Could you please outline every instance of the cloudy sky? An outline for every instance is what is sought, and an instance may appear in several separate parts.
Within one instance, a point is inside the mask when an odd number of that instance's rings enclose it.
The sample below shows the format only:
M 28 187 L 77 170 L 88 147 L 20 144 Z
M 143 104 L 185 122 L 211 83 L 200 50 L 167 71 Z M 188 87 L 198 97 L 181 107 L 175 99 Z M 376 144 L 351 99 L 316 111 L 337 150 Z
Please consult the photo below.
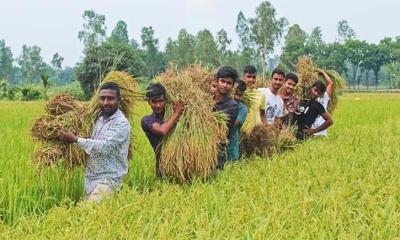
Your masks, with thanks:
M 41 46 L 44 59 L 48 62 L 54 53 L 58 52 L 65 58 L 64 65 L 72 66 L 81 58 L 83 45 L 77 38 L 78 32 L 82 27 L 83 21 L 81 16 L 85 9 L 92 9 L 96 12 L 106 16 L 107 31 L 109 34 L 119 19 L 127 22 L 130 38 L 140 39 L 140 31 L 143 26 L 153 26 L 160 41 L 160 47 L 163 48 L 168 37 L 175 38 L 181 28 L 185 28 L 190 32 L 194 34 L 205 27 L 215 33 L 222 28 L 226 30 L 233 41 L 231 47 L 235 49 L 238 43 L 235 31 L 236 20 L 238 12 L 242 10 L 247 18 L 254 16 L 254 10 L 262 1 L 256 0 L 115 0 L 1 0 L 0 27 L 0 39 L 5 39 L 8 46 L 12 48 L 15 57 L 19 55 L 23 44 Z M 325 41 L 333 41 L 337 38 L 336 27 L 339 20 L 346 19 L 354 30 L 359 38 L 372 42 L 377 42 L 385 36 L 394 37 L 400 35 L 400 14 L 397 13 L 400 8 L 400 1 L 395 0 L 269 0 L 276 9 L 279 17 L 286 17 L 290 24 L 298 23 L 306 32 L 310 32 L 313 27 L 320 25 Z

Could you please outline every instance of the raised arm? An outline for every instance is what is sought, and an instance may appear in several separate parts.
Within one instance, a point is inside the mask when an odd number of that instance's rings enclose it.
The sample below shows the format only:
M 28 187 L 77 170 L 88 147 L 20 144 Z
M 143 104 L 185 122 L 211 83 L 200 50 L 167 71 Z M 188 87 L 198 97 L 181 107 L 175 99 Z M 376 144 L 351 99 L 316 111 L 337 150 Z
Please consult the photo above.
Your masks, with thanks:
M 327 84 L 326 87 L 326 91 L 329 97 L 331 97 L 333 93 L 333 82 L 331 78 L 324 70 L 320 69 L 318 69 L 318 72 L 322 74 L 323 75 L 325 79 Z
M 177 123 L 178 119 L 184 108 L 184 105 L 180 102 L 175 102 L 173 105 L 173 113 L 171 117 L 168 120 L 161 124 L 157 123 L 153 123 L 151 128 L 151 132 L 154 134 L 164 136 L 166 136 L 175 125 Z

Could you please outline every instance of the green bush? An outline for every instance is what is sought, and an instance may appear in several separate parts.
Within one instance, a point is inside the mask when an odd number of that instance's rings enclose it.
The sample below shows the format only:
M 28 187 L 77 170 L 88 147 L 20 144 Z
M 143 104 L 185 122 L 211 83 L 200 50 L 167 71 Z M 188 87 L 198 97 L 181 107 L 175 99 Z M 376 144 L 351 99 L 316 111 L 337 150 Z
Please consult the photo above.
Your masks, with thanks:
M 42 91 L 36 87 L 29 85 L 24 86 L 18 87 L 16 88 L 18 92 L 16 92 L 14 99 L 25 101 L 39 100 L 40 99 L 43 97 Z

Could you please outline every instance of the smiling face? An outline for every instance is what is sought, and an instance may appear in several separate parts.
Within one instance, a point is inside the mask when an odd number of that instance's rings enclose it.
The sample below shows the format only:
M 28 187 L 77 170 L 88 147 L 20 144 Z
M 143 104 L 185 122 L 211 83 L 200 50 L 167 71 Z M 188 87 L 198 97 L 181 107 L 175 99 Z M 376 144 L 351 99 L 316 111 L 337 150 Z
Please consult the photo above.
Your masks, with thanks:
M 245 82 L 247 87 L 249 88 L 253 88 L 255 87 L 256 79 L 256 74 L 246 73 L 243 75 L 243 79 Z
M 310 95 L 311 99 L 315 99 L 314 100 L 322 96 L 323 94 L 324 93 L 320 91 L 316 88 L 318 87 L 313 86 L 315 87 L 312 87 L 310 91 Z
M 297 84 L 294 80 L 290 79 L 287 79 L 283 86 L 284 90 L 285 88 L 286 93 L 290 95 L 294 93 L 294 90 Z
M 100 91 L 100 106 L 102 114 L 106 117 L 108 117 L 115 113 L 118 109 L 119 104 L 119 100 L 118 95 L 116 90 L 108 89 L 103 89 L 101 90 Z
M 273 91 L 274 89 L 274 92 L 278 92 L 279 90 L 282 86 L 284 82 L 284 76 L 280 74 L 276 73 L 274 75 L 273 73 L 271 85 Z

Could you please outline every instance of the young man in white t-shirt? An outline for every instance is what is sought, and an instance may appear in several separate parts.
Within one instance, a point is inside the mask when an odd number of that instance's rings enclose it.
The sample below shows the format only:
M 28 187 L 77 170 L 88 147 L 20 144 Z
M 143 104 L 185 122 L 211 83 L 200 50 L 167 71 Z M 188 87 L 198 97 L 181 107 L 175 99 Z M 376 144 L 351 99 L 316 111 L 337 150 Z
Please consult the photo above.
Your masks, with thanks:
M 282 118 L 284 113 L 284 103 L 282 99 L 278 94 L 278 93 L 284 82 L 285 74 L 282 70 L 278 69 L 274 69 L 272 73 L 272 78 L 270 86 L 267 88 L 259 88 L 258 91 L 264 95 L 267 103 L 266 110 L 266 118 L 268 124 L 273 124 L 280 128 L 282 122 Z
M 322 69 L 318 69 L 318 72 L 322 74 L 324 77 L 326 81 L 326 90 L 324 94 L 315 101 L 317 101 L 322 104 L 326 111 L 328 110 L 328 105 L 332 95 L 333 91 L 333 82 L 329 75 L 324 71 Z M 322 125 L 325 121 L 321 116 L 318 116 L 312 126 L 312 128 L 317 128 Z M 327 136 L 327 129 L 323 130 L 314 134 L 314 136 Z

